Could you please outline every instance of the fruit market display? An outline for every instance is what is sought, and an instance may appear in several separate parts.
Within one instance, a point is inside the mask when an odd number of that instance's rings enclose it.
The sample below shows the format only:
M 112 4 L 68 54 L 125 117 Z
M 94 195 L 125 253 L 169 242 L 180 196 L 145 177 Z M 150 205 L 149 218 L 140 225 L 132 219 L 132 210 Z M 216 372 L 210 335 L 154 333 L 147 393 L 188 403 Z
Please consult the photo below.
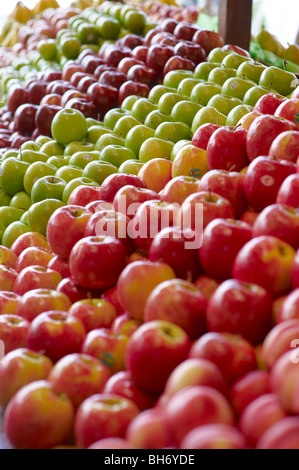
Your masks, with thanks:
M 0 364 L 0 405 L 3 411 L 3 430 L 11 446 L 19 448 L 158 449 L 258 449 L 299 448 L 299 89 L 296 74 L 255 61 L 246 50 L 225 43 L 218 33 L 201 29 L 186 18 L 151 18 L 137 5 L 105 1 L 101 5 L 84 8 L 49 8 L 18 31 L 18 40 L 12 48 L 0 48 L 0 73 L 3 95 L 0 111 L 0 337 L 6 353 Z

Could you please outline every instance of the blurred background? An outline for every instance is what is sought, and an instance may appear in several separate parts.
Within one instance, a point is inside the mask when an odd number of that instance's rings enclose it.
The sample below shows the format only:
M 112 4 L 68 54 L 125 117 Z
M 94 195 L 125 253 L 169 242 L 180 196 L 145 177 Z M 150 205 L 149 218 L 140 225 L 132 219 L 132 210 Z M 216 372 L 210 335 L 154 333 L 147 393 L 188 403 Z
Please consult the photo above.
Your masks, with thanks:
M 262 29 L 266 29 L 277 36 L 285 47 L 289 43 L 299 42 L 299 0 L 253 0 L 252 34 L 255 35 Z M 210 15 L 217 15 L 218 0 L 177 0 L 177 3 L 184 6 L 192 5 L 196 5 Z M 1 0 L 0 16 L 8 15 L 16 5 L 18 0 L 8 0 L 10 1 Z M 37 2 L 37 0 L 22 0 L 27 7 L 32 8 Z M 58 3 L 63 7 L 70 5 L 71 0 L 58 0 Z

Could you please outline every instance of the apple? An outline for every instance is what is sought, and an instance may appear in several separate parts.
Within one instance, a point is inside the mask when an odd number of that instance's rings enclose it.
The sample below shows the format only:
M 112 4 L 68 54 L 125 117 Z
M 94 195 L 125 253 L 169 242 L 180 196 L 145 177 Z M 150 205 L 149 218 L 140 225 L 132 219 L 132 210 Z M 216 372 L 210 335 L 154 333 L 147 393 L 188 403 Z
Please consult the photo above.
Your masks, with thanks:
M 178 55 L 175 55 L 171 57 L 170 58 L 166 63 L 163 70 L 163 74 L 164 76 L 169 72 L 175 70 L 190 70 L 193 72 L 195 68 L 195 63 L 190 60 L 186 58 L 184 58 Z
M 178 55 L 182 57 L 190 60 L 196 65 L 206 60 L 206 53 L 203 47 L 200 45 L 193 42 L 187 41 L 182 41 L 175 45 L 174 50 L 174 55 Z
M 215 131 L 221 127 L 217 124 L 213 124 L 207 123 L 202 125 L 195 131 L 195 132 L 192 137 L 192 145 L 194 145 L 202 149 L 207 150 L 207 146 L 210 139 L 210 138 Z
M 138 46 L 134 48 L 132 52 L 132 56 L 136 59 L 146 63 L 147 54 L 148 52 L 149 46 L 145 45 L 141 45 L 143 46 Z M 143 43 L 146 44 L 146 41 Z
M 9 111 L 13 113 L 14 114 L 18 108 L 22 105 L 25 105 L 28 101 L 28 90 L 21 86 L 17 86 L 10 88 L 10 89 L 7 96 L 7 104 Z
M 216 130 L 210 137 L 207 147 L 207 162 L 210 169 L 221 169 L 231 171 L 239 171 L 249 163 L 246 147 L 246 140 L 248 132 L 242 128 L 238 128 L 236 129 L 228 127 L 222 127 Z
M 280 95 L 279 95 L 275 93 L 269 93 L 260 97 L 254 107 L 254 110 L 263 114 L 267 114 L 274 115 L 274 114 L 276 110 L 286 99 Z
M 146 61 L 146 65 L 157 72 L 158 74 L 162 74 L 163 72 L 164 67 L 169 58 L 170 59 L 174 54 L 173 49 L 171 46 L 162 46 L 159 44 L 154 44 L 149 47 L 147 54 Z
M 115 195 L 119 189 L 126 185 L 132 185 L 141 188 L 146 188 L 145 182 L 139 177 L 135 175 L 119 174 L 114 174 L 107 177 L 104 182 L 101 186 L 99 193 L 99 198 L 107 202 L 113 202 Z
M 205 29 L 198 29 L 194 34 L 191 40 L 196 43 L 202 46 L 204 49 L 207 55 L 215 48 L 219 47 L 220 48 L 224 46 L 224 41 L 220 34 L 216 32 Z
M 71 305 L 69 298 L 63 293 L 48 289 L 43 289 L 40 288 L 36 289 L 32 289 L 25 293 L 20 299 L 18 303 L 17 310 L 17 314 L 30 322 L 40 314 L 47 311 L 52 310 L 61 310 L 68 311 Z
M 207 159 L 207 152 L 191 144 L 187 144 L 182 147 L 175 155 L 172 166 L 172 177 L 183 176 L 187 176 L 196 177 L 200 179 L 208 170 Z
M 29 104 L 23 104 L 18 107 L 15 113 L 14 117 L 16 128 L 16 130 L 25 135 L 31 135 L 35 129 L 35 117 L 38 109 L 37 105 Z
M 98 83 L 94 83 L 87 89 L 87 96 L 95 105 L 97 110 L 101 117 L 104 117 L 105 113 L 111 108 L 116 107 L 118 95 L 117 89 L 113 86 Z M 81 140 L 80 138 L 76 140 Z
M 188 433 L 198 426 L 199 422 L 201 426 L 209 424 L 223 424 L 232 425 L 234 421 L 233 413 L 229 404 L 221 393 L 211 387 L 205 386 L 189 386 L 179 391 L 169 400 L 165 406 L 165 417 L 167 426 L 171 429 L 171 433 L 176 443 L 180 444 Z
M 74 279 L 70 276 L 63 279 L 58 285 L 56 289 L 58 292 L 63 293 L 68 297 L 72 304 L 80 300 L 96 297 L 97 299 L 102 293 L 98 290 L 87 289 L 80 286 L 76 283 Z
M 76 408 L 88 397 L 102 391 L 105 384 L 110 376 L 108 369 L 97 359 L 84 354 L 73 353 L 63 357 L 53 367 L 48 376 L 48 381 L 52 384 L 55 391 L 57 392 L 66 394 L 73 404 L 74 408 Z
M 182 204 L 185 199 L 190 195 L 198 191 L 199 191 L 199 181 L 197 178 L 182 176 L 177 176 L 167 183 L 165 187 L 160 191 L 159 195 L 162 201 L 165 201 L 171 203 L 175 203 Z
M 285 353 L 291 349 L 293 339 L 298 337 L 298 330 L 299 324 L 297 317 L 290 315 L 280 316 L 280 320 L 285 320 L 278 324 L 269 332 L 264 341 L 262 349 L 262 356 L 265 363 L 268 368 L 271 369 L 279 358 Z M 288 296 L 288 303 L 284 302 L 281 311 L 280 309 L 280 314 L 287 313 L 291 306 L 291 295 L 294 299 L 293 293 Z M 297 293 L 297 299 L 298 297 L 298 291 Z
M 138 172 L 138 176 L 143 180 L 148 188 L 154 191 L 158 192 L 162 190 L 165 186 L 171 179 L 171 173 L 172 163 L 166 159 L 160 158 L 155 158 L 145 163 Z
M 280 203 L 268 206 L 259 214 L 253 226 L 252 232 L 254 237 L 258 237 L 264 235 L 274 236 L 287 243 L 292 246 L 296 251 L 299 247 L 299 210 L 295 208 Z
M 125 439 L 114 437 L 109 437 L 111 438 L 99 439 L 101 440 L 95 442 L 88 447 L 88 449 L 93 449 L 91 450 L 98 449 L 130 449 L 132 448 L 129 443 Z
M 141 324 L 142 323 L 138 320 L 132 319 L 129 315 L 128 313 L 122 313 L 116 317 L 111 326 L 111 331 L 116 334 L 121 334 L 125 335 L 129 338 L 133 333 L 133 332 L 137 330 Z
M 130 80 L 137 82 L 144 83 L 151 87 L 156 84 L 157 79 L 156 76 L 156 71 L 148 67 L 143 64 L 136 64 L 131 67 L 127 73 L 127 79 Z
M 79 206 L 82 208 L 81 209 L 85 207 L 89 204 L 95 201 L 98 201 L 98 194 L 99 188 L 96 187 L 80 185 L 73 190 L 68 200 L 68 205 L 71 206 Z M 86 158 L 89 156 L 85 154 L 81 157 Z M 96 159 L 96 154 L 95 157 Z
M 295 255 L 295 251 L 291 246 L 275 237 L 271 236 L 259 236 L 251 240 L 244 245 L 236 256 L 233 268 L 233 275 L 235 279 L 242 281 L 256 283 L 268 291 L 272 295 L 276 297 L 288 291 L 291 286 L 291 268 Z
M 270 387 L 270 376 L 268 372 L 264 370 L 256 370 L 249 372 L 232 384 L 230 391 L 231 402 L 235 411 L 239 416 L 243 412 L 246 407 L 257 398 L 271 392 Z
M 19 295 L 13 292 L 7 291 L 1 291 L 0 294 L 0 308 L 1 314 L 10 314 L 15 315 L 17 312 L 18 305 L 21 298 Z
M 286 131 L 279 134 L 272 142 L 269 150 L 268 155 L 273 157 L 277 160 L 284 159 L 296 163 L 299 156 L 298 146 L 299 146 L 299 131 L 289 130 L 291 131 Z
M 274 424 L 264 433 L 260 439 L 257 444 L 257 449 L 297 449 L 299 446 L 299 419 L 295 416 L 291 416 L 283 419 Z
M 165 416 L 163 410 L 152 408 L 154 409 L 147 410 L 139 414 L 129 425 L 126 434 L 126 438 L 132 447 L 140 449 L 160 449 L 168 448 L 171 442 L 169 433 L 165 421 Z
M 0 261 L 1 265 L 8 267 L 13 268 L 15 267 L 16 259 L 17 261 L 17 256 L 14 251 L 4 246 L 0 246 Z
M 155 137 L 151 137 L 145 140 L 141 145 L 139 152 L 139 160 L 144 163 L 156 158 L 163 158 L 169 160 L 170 156 L 174 143 L 165 139 L 165 135 L 161 135 L 160 139 L 157 134 Z M 163 122 L 157 126 L 156 132 L 158 130 L 164 134 L 168 132 L 174 132 L 179 130 L 177 126 L 168 129 L 162 128 Z M 165 121 L 164 124 L 168 124 Z M 185 132 L 185 129 L 182 130 Z
M 233 426 L 225 424 L 210 424 L 197 427 L 188 433 L 180 444 L 180 449 L 246 449 L 247 445 L 243 435 Z
M 158 393 L 162 391 L 170 373 L 180 362 L 186 358 L 189 348 L 189 339 L 185 332 L 178 326 L 166 321 L 158 320 L 148 322 L 143 325 L 130 337 L 126 352 L 126 367 L 130 372 L 135 383 L 148 393 Z M 146 362 L 148 366 L 146 372 L 143 365 Z M 163 360 L 158 359 L 162 354 Z
M 122 71 L 106 71 L 101 74 L 101 75 L 99 79 L 99 83 L 115 87 L 115 88 L 119 89 L 122 84 L 127 80 L 127 78 L 126 74 L 121 72 Z
M 271 157 L 260 156 L 254 159 L 250 164 L 244 176 L 244 188 L 246 197 L 249 204 L 255 211 L 260 211 L 269 205 L 275 203 L 279 189 L 284 180 L 290 175 L 296 173 L 296 165 L 290 161 L 284 160 L 276 160 Z
M 256 369 L 256 356 L 253 346 L 246 340 L 240 336 L 228 333 L 212 333 L 210 332 L 203 335 L 193 343 L 189 353 L 189 358 L 196 358 L 209 360 L 217 366 L 222 373 L 224 379 L 230 383 L 234 382 L 249 372 Z
M 297 252 L 295 256 L 292 268 L 291 276 L 292 280 L 292 285 L 293 289 L 299 287 L 299 253 L 297 249 Z
M 220 284 L 220 281 L 217 280 L 209 276 L 205 275 L 200 275 L 194 282 L 194 284 L 201 293 L 205 296 L 207 300 L 209 300 L 216 289 Z
M 43 235 L 36 232 L 27 232 L 19 237 L 13 244 L 11 248 L 11 251 L 18 257 L 26 248 L 33 247 L 38 247 L 44 249 L 49 249 L 49 247 L 48 243 L 46 239 Z M 6 264 L 4 263 L 2 262 L 2 264 Z
M 49 262 L 47 266 L 48 266 L 48 268 L 52 269 L 58 272 L 59 272 L 62 277 L 62 278 L 69 277 L 70 275 L 70 273 L 68 261 L 58 256 L 54 256 Z
M 22 251 L 18 258 L 16 262 L 15 268 L 17 272 L 21 272 L 26 267 L 35 265 L 36 266 L 46 267 L 51 259 L 53 258 L 53 254 L 51 254 L 49 250 L 32 246 L 34 247 L 29 247 Z
M 289 95 L 296 88 L 297 84 L 297 80 L 295 75 L 285 70 L 282 70 L 274 66 L 270 66 L 265 69 L 262 73 L 260 78 L 259 85 L 266 87 L 272 87 L 279 93 L 284 96 Z
M 120 61 L 117 67 L 118 72 L 120 72 L 124 74 L 127 74 L 132 66 L 137 65 L 144 65 L 144 62 L 141 61 L 134 58 L 128 57 L 126 57 Z
M 2 386 L 0 393 L 0 402 L 3 407 L 6 407 L 9 402 L 19 389 L 32 382 L 39 380 L 46 380 L 53 365 L 51 360 L 42 354 L 30 350 L 25 348 L 20 348 L 10 352 L 11 353 L 6 354 L 2 361 L 0 372 L 0 378 Z
M 113 321 L 116 317 L 116 311 L 112 304 L 107 301 L 103 299 L 85 299 L 74 303 L 69 310 L 69 314 L 74 317 L 79 319 L 83 324 L 85 328 L 86 332 L 88 332 L 97 328 L 106 328 L 110 327 Z
M 277 322 L 282 322 L 282 326 L 283 325 L 289 320 L 296 319 L 296 321 L 299 317 L 298 300 L 299 293 L 299 289 L 295 288 L 285 299 L 282 304 L 277 317 Z M 274 335 L 274 329 L 273 331 L 273 337 Z
M 262 115 L 260 112 L 254 110 L 244 115 L 241 118 L 237 124 L 238 125 L 239 125 L 248 131 L 253 121 L 258 117 Z
M 77 412 L 74 426 L 76 443 L 79 448 L 86 448 L 100 439 L 104 439 L 110 437 L 124 437 L 127 428 L 131 421 L 139 414 L 139 410 L 132 401 L 114 394 L 106 393 L 101 394 L 96 394 L 88 398 L 82 403 Z
M 46 94 L 47 83 L 41 80 L 37 80 L 30 83 L 31 84 L 27 87 L 28 97 L 28 102 L 35 105 L 39 105 L 41 100 Z

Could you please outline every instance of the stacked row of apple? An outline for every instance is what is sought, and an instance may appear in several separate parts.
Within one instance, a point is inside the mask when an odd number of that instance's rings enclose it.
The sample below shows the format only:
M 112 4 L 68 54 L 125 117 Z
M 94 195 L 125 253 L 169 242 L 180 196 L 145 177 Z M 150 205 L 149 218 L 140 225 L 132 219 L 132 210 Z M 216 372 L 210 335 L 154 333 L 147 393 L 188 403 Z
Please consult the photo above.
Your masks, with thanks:
M 298 353 L 299 315 L 299 222 L 298 124 L 296 120 L 299 99 L 294 76 L 274 68 L 266 69 L 246 60 L 246 53 L 232 55 L 233 46 L 207 51 L 210 60 L 193 64 L 190 71 L 165 70 L 164 84 L 147 87 L 147 97 L 121 95 L 121 90 L 102 83 L 88 84 L 93 88 L 115 89 L 121 107 L 107 111 L 107 103 L 98 102 L 97 112 L 103 113 L 103 123 L 86 116 L 77 109 L 59 109 L 46 123 L 52 132 L 22 143 L 20 152 L 8 149 L 2 156 L 1 171 L 2 201 L 10 206 L 1 207 L 4 231 L 0 253 L 0 338 L 4 341 L 7 353 L 0 367 L 0 402 L 5 408 L 4 427 L 10 442 L 18 448 L 47 448 L 65 444 L 74 433 L 77 448 L 214 448 L 221 441 L 226 448 L 299 448 Z M 64 79 L 81 78 L 82 66 L 102 67 L 99 79 L 110 71 L 110 79 L 129 72 L 108 69 L 92 51 L 84 51 L 76 64 L 64 64 Z M 253 108 L 231 119 L 241 121 L 238 128 L 220 126 L 228 121 L 222 107 L 201 121 L 197 114 L 211 113 L 210 100 L 217 106 L 245 106 L 237 101 L 255 88 L 257 95 L 251 96 Z M 50 84 L 61 91 L 59 107 L 80 91 L 64 89 L 68 82 Z M 144 52 L 160 49 L 159 40 L 177 40 L 156 29 L 146 39 L 159 41 Z M 158 78 L 173 58 L 165 56 L 159 66 L 136 64 L 147 71 L 150 66 Z M 293 93 L 290 99 L 254 86 L 260 82 L 272 86 L 281 94 Z M 203 238 L 197 211 L 198 203 L 202 205 Z M 117 68 L 126 66 L 132 57 L 123 57 Z M 103 48 L 105 54 L 118 49 L 114 45 Z M 163 25 L 174 29 L 178 26 L 170 20 Z M 227 78 L 223 72 L 232 68 L 234 76 Z M 254 83 L 242 79 L 245 70 Z M 210 73 L 215 81 L 197 83 L 193 80 L 210 80 Z M 213 67 L 225 60 L 225 67 Z M 170 225 L 162 228 L 166 217 Z M 126 81 L 133 87 L 139 82 Z

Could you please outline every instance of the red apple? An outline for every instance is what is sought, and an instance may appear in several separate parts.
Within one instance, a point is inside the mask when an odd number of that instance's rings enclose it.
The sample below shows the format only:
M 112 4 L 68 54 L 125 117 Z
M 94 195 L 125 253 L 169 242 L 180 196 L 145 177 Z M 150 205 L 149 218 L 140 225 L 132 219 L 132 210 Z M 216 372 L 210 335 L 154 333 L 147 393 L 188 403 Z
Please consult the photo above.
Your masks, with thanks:
M 23 104 L 17 108 L 14 119 L 15 119 L 16 130 L 25 135 L 30 136 L 35 129 L 35 118 L 38 108 L 38 106 L 31 104 Z
M 295 416 L 290 416 L 292 417 L 287 417 L 279 421 L 272 426 L 263 434 L 258 443 L 257 446 L 258 449 L 299 449 L 299 419 Z
M 188 433 L 180 444 L 180 449 L 209 449 L 213 450 L 218 449 L 246 449 L 247 447 L 246 441 L 243 435 L 233 426 L 222 424 L 211 424 L 197 427 Z
M 298 249 L 293 262 L 291 274 L 292 288 L 295 289 L 298 287 L 299 287 L 299 251 Z
M 129 80 L 125 82 L 121 85 L 121 86 L 118 93 L 118 105 L 120 106 L 126 97 L 133 95 L 135 95 L 143 97 L 147 97 L 149 93 L 150 89 L 148 85 L 145 83 L 137 82 L 131 81 L 133 80 Z M 144 46 L 139 46 L 142 47 Z
M 276 203 L 280 204 L 284 204 L 290 206 L 294 208 L 299 208 L 299 173 L 290 175 L 285 179 L 281 185 L 277 194 Z
M 57 272 L 46 267 L 33 265 L 25 268 L 19 273 L 15 282 L 14 288 L 14 292 L 20 295 L 22 295 L 29 291 L 33 289 L 55 289 L 61 280 L 62 279 L 61 275 Z
M 125 36 L 121 38 L 116 41 L 116 45 L 119 45 L 127 47 L 131 49 L 133 49 L 138 46 L 142 45 L 144 41 L 143 38 L 135 34 L 126 34 Z
M 283 301 L 277 317 L 277 322 L 282 322 L 282 324 L 284 324 L 289 320 L 299 320 L 299 288 L 295 288 Z
M 275 111 L 274 116 L 286 119 L 290 121 L 296 125 L 298 130 L 299 130 L 298 114 L 299 112 L 299 99 L 298 99 L 292 98 L 294 99 L 289 99 L 282 102 Z
M 196 146 L 205 150 L 207 150 L 207 148 L 209 141 L 211 137 L 217 129 L 218 129 L 222 126 L 216 124 L 206 123 L 198 127 L 198 128 L 195 132 L 192 137 L 192 144 Z
M 54 256 L 49 262 L 47 266 L 49 268 L 58 272 L 63 277 L 61 278 L 65 278 L 70 276 L 70 272 L 69 265 L 68 261 L 58 256 Z
M 207 162 L 210 169 L 220 169 L 230 171 L 240 171 L 247 166 L 249 162 L 246 147 L 246 140 L 248 133 L 245 129 L 240 127 L 234 128 L 228 126 L 224 126 L 216 130 L 210 137 L 207 147 Z
M 164 412 L 160 409 L 151 409 L 139 414 L 130 424 L 127 429 L 126 438 L 132 447 L 139 449 L 161 449 L 168 448 L 171 444 L 169 432 L 166 425 Z
M 78 285 L 72 277 L 67 277 L 61 280 L 56 289 L 59 292 L 64 293 L 70 300 L 72 304 L 80 300 L 91 298 L 98 298 L 101 294 L 99 290 L 86 289 Z
M 189 70 L 194 71 L 195 67 L 195 63 L 190 60 L 185 58 L 183 58 L 178 55 L 170 58 L 166 63 L 163 70 L 163 74 L 164 76 L 169 72 L 175 70 L 181 70 L 179 69 L 185 70 Z
M 69 310 L 69 314 L 74 317 L 79 319 L 83 324 L 85 328 L 86 332 L 88 332 L 97 328 L 109 328 L 116 317 L 116 311 L 112 304 L 107 301 L 103 299 L 85 299 L 74 303 Z
M 144 65 L 144 62 L 141 61 L 134 58 L 128 57 L 126 57 L 120 61 L 117 67 L 117 71 L 120 72 L 124 73 L 122 74 L 127 74 L 132 66 L 137 65 Z
M 111 331 L 116 334 L 120 334 L 125 335 L 129 337 L 139 328 L 142 323 L 141 321 L 131 318 L 128 313 L 125 312 L 117 316 L 113 322 L 111 326 Z
M 123 174 L 112 174 L 105 179 L 99 191 L 99 198 L 107 202 L 113 202 L 115 196 L 119 189 L 124 186 L 129 185 L 134 186 L 138 188 L 146 188 L 146 185 L 143 180 L 139 177 L 135 175 Z
M 143 46 L 138 46 L 133 49 L 132 52 L 132 56 L 136 59 L 144 63 L 146 63 L 146 60 L 149 47 L 145 46 L 147 45 L 141 45 Z
M 18 275 L 16 270 L 12 268 L 8 267 L 4 265 L 0 265 L 0 287 L 1 291 L 13 291 L 17 278 Z
M 283 321 L 277 325 L 269 332 L 264 341 L 262 349 L 262 356 L 265 363 L 268 368 L 272 368 L 275 363 L 285 352 L 289 351 L 292 347 L 292 341 L 298 337 L 299 329 L 299 319 L 295 317 L 291 318 L 293 319 Z M 297 299 L 298 297 L 298 291 L 297 293 Z M 289 297 L 292 295 L 291 293 Z
M 17 272 L 20 272 L 27 267 L 35 265 L 38 266 L 47 267 L 49 261 L 53 258 L 53 254 L 46 248 L 42 248 L 33 246 L 29 246 L 28 248 L 23 249 L 18 258 L 16 262 L 15 268 Z
M 222 37 L 219 33 L 205 29 L 198 29 L 194 34 L 191 40 L 196 43 L 202 46 L 208 56 L 211 50 L 217 47 L 223 47 L 225 43 Z
M 21 299 L 21 297 L 17 294 L 13 292 L 7 291 L 0 291 L 0 309 L 1 315 L 4 314 L 11 314 L 15 315 L 17 312 L 18 306 Z
M 4 349 L 6 354 L 18 348 L 26 347 L 26 338 L 29 326 L 28 321 L 18 315 L 10 314 L 0 314 L 0 339 L 4 344 Z
M 170 203 L 177 203 L 181 205 L 188 196 L 199 191 L 199 187 L 200 183 L 198 179 L 196 178 L 184 176 L 177 176 L 169 181 L 165 186 L 159 193 L 161 200 Z
M 32 289 L 27 292 L 23 295 L 18 303 L 17 314 L 30 322 L 40 314 L 47 311 L 54 310 L 60 310 L 68 311 L 71 306 L 70 300 L 64 293 L 58 292 L 54 290 L 42 289 Z
M 125 185 L 117 191 L 113 200 L 113 206 L 115 210 L 131 218 L 133 218 L 136 214 L 136 212 L 140 205 L 146 201 L 159 199 L 158 195 L 155 191 L 142 187 L 140 188 L 133 185 Z
M 13 113 L 14 114 L 18 108 L 22 105 L 25 105 L 28 101 L 28 91 L 24 88 L 21 86 L 10 87 L 7 97 L 7 104 L 9 111 Z
M 268 372 L 263 370 L 256 370 L 249 372 L 234 382 L 231 388 L 230 393 L 231 402 L 235 411 L 239 416 L 247 406 L 257 398 L 271 392 L 270 387 L 270 377 Z
M 288 160 L 296 163 L 299 156 L 299 132 L 294 130 L 283 132 L 276 137 L 272 142 L 271 146 L 269 150 L 269 155 L 275 158 L 275 159 Z
M 182 57 L 190 60 L 196 65 L 206 60 L 206 53 L 203 47 L 200 45 L 193 42 L 187 41 L 182 41 L 175 45 L 174 50 L 174 55 L 178 55 Z
M 61 110 L 61 106 L 60 106 L 44 104 L 40 106 L 35 116 L 35 124 L 36 126 L 43 135 L 47 136 L 52 137 L 51 128 L 52 121 L 57 112 Z
M 169 46 L 163 46 L 159 44 L 155 44 L 151 46 L 150 45 L 147 55 L 146 61 L 146 65 L 157 72 L 158 74 L 162 74 L 163 72 L 164 67 L 166 63 L 174 54 L 173 48 Z

